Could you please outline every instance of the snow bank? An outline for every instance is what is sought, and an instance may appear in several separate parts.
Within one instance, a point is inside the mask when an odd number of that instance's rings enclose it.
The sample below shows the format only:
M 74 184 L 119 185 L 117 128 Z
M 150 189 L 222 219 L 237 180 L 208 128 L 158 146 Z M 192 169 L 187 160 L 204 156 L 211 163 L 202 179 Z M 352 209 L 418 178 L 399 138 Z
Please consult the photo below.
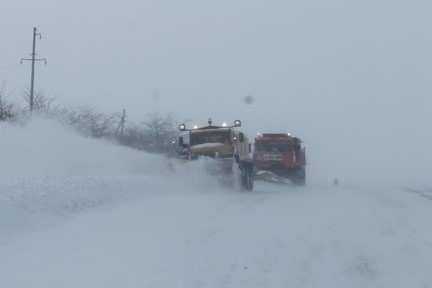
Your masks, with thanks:
M 215 181 L 204 172 L 205 162 L 187 163 L 185 168 L 181 164 L 170 161 L 164 157 L 130 149 L 105 141 L 86 138 L 51 120 L 37 118 L 24 127 L 5 124 L 1 124 L 0 129 L 0 205 L 0 242 L 13 232 L 25 231 L 56 222 L 62 221 L 65 217 L 104 206 L 117 204 L 136 199 L 145 195 L 169 193 L 178 189 L 184 191 L 196 191 L 195 187 L 202 188 Z
M 71 130 L 53 121 L 37 118 L 24 127 L 20 127 L 3 124 L 0 129 L 0 174 L 2 178 L 8 177 L 25 176 L 81 176 L 94 175 L 113 176 L 147 173 L 157 173 L 161 168 L 161 157 L 129 149 L 98 140 L 82 137 Z
M 245 193 L 221 188 L 206 171 L 208 160 L 182 163 L 79 136 L 52 122 L 39 119 L 24 127 L 0 126 L 2 140 L 0 154 L 2 161 L 0 165 L 0 259 L 1 285 L 8 287 L 249 287 L 431 287 L 432 279 L 429 269 L 432 265 L 432 233 L 429 227 L 431 212 L 430 190 L 350 189 L 343 187 L 319 188 L 315 186 L 297 187 L 256 183 L 256 191 Z

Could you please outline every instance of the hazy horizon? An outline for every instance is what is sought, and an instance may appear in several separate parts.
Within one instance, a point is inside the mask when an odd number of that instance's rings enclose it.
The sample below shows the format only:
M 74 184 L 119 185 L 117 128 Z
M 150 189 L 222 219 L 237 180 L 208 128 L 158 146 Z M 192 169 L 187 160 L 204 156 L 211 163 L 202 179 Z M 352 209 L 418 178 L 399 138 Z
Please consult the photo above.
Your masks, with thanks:
M 311 167 L 336 165 L 338 170 L 359 169 L 370 176 L 383 172 L 403 176 L 427 178 L 432 158 L 427 149 L 432 143 L 429 130 L 431 99 L 431 59 L 432 38 L 428 29 L 432 21 L 427 13 L 432 5 L 424 1 L 321 1 L 297 2 L 275 1 L 219 1 L 215 3 L 195 1 L 157 1 L 87 2 L 79 0 L 72 3 L 43 0 L 37 3 L 22 1 L 6 1 L 0 27 L 4 43 L 0 56 L 0 77 L 13 99 L 19 101 L 29 81 L 29 64 L 19 65 L 19 59 L 30 53 L 32 27 L 36 25 L 44 37 L 36 47 L 40 56 L 48 58 L 48 66 L 38 65 L 36 88 L 65 105 L 90 105 L 101 111 L 115 112 L 125 108 L 132 120 L 141 120 L 150 112 L 172 113 L 179 121 L 184 119 L 226 121 L 242 119 L 249 134 L 266 131 L 290 131 L 304 139 L 308 147 Z M 246 105 L 241 101 L 248 94 L 257 100 L 251 105 Z
M 9 101 L 23 103 L 22 95 L 30 81 L 30 63 L 19 64 L 20 58 L 30 56 L 33 26 L 43 35 L 37 46 L 38 56 L 48 58 L 48 65 L 37 64 L 36 89 L 69 109 L 32 113 L 3 110 L 0 126 L 0 268 L 3 287 L 153 287 L 224 288 L 305 287 L 432 287 L 432 231 L 429 224 L 432 217 L 432 135 L 431 130 L 432 84 L 432 2 L 391 0 L 372 1 L 318 0 L 301 1 L 257 0 L 182 1 L 152 0 L 97 1 L 3 0 L 1 5 L 0 88 Z M 178 146 L 170 146 L 175 135 L 165 123 L 157 128 L 144 121 L 151 114 L 171 115 L 175 122 L 205 123 L 210 116 L 215 124 L 242 119 L 242 129 L 252 142 L 258 132 L 288 132 L 302 139 L 306 153 L 306 166 L 299 145 L 268 145 L 249 154 L 241 134 L 208 135 L 202 132 L 196 141 L 174 141 Z M 127 109 L 126 123 L 110 115 Z M 256 101 L 247 105 L 243 99 L 249 95 Z M 97 113 L 89 109 L 77 110 L 76 106 L 93 107 Z

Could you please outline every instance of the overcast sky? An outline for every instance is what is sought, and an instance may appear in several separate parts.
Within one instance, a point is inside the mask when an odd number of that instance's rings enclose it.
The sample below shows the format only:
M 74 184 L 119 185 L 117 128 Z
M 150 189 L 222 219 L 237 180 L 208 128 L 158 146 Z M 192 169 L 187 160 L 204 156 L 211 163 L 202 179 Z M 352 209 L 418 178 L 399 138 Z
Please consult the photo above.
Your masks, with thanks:
M 14 100 L 19 98 L 29 81 L 29 63 L 19 66 L 19 59 L 31 53 L 32 26 L 36 25 L 44 36 L 37 48 L 41 57 L 48 57 L 48 66 L 38 65 L 36 87 L 63 104 L 90 104 L 103 111 L 112 112 L 126 108 L 133 119 L 143 119 L 146 113 L 156 111 L 173 113 L 179 119 L 207 119 L 210 115 L 215 119 L 227 120 L 238 118 L 245 120 L 246 129 L 251 133 L 270 130 L 295 132 L 308 142 L 315 159 L 324 167 L 330 163 L 340 170 L 374 167 L 373 172 L 391 167 L 396 173 L 417 175 L 418 165 L 424 171 L 430 168 L 431 153 L 425 150 L 432 145 L 430 126 L 432 62 L 431 1 L 372 1 L 312 0 L 306 1 L 234 0 L 202 1 L 197 0 L 169 1 L 130 0 L 114 1 L 1 0 L 0 41 L 0 79 Z M 257 100 L 251 105 L 244 105 L 241 99 L 250 93 Z M 346 161 L 338 165 L 334 163 L 341 153 Z

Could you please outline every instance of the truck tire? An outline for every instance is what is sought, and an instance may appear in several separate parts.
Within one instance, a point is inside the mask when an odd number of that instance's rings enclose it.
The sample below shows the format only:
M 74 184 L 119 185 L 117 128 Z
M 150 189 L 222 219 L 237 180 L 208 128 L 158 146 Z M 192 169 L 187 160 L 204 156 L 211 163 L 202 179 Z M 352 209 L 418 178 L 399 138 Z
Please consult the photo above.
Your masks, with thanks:
M 292 176 L 292 180 L 293 184 L 300 186 L 304 186 L 306 183 L 306 174 L 305 167 L 300 167 L 295 170 Z
M 242 163 L 240 164 L 241 176 L 241 182 L 242 188 L 248 191 L 252 191 L 254 186 L 254 173 L 253 164 L 249 163 Z

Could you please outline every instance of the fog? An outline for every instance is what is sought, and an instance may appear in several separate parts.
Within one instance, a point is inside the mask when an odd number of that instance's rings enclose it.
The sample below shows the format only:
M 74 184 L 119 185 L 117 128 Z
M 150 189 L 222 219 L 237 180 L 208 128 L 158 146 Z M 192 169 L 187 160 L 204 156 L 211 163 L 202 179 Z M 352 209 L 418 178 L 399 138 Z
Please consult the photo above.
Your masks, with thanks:
M 28 86 L 29 66 L 17 63 L 31 51 L 31 29 L 35 24 L 44 36 L 38 43 L 38 53 L 49 61 L 47 66 L 37 65 L 37 88 L 66 105 L 91 105 L 103 111 L 119 111 L 125 107 L 131 119 L 141 119 L 150 112 L 172 113 L 179 120 L 187 119 L 204 120 L 211 116 L 216 122 L 241 118 L 252 138 L 256 132 L 277 131 L 290 131 L 303 139 L 307 147 L 311 182 L 328 182 L 335 177 L 349 183 L 407 185 L 415 183 L 428 184 L 432 158 L 429 148 L 432 143 L 430 128 L 431 59 L 432 38 L 429 30 L 431 3 L 424 1 L 314 1 L 300 2 L 274 1 L 218 1 L 213 3 L 198 1 L 127 1 L 91 2 L 80 0 L 69 2 L 43 0 L 36 2 L 7 0 L 2 2 L 0 76 L 12 99 L 20 102 L 22 90 Z M 246 105 L 242 100 L 248 94 L 255 98 L 254 104 Z
M 256 181 L 254 191 L 242 191 L 221 186 L 205 169 L 205 160 L 180 163 L 162 156 L 122 147 L 106 140 L 86 138 L 55 121 L 34 116 L 26 125 L 0 123 L 0 267 L 2 284 L 11 287 L 330 287 L 431 287 L 432 236 L 430 228 L 432 137 L 430 130 L 432 68 L 431 5 L 428 1 L 355 1 L 333 0 L 288 1 L 256 0 L 185 1 L 143 0 L 106 1 L 2 0 L 0 7 L 0 90 L 10 102 L 20 103 L 30 77 L 29 62 L 19 65 L 19 59 L 30 54 L 32 26 L 37 26 L 43 37 L 37 44 L 38 57 L 48 57 L 48 65 L 37 64 L 36 90 L 56 99 L 56 104 L 68 106 L 87 105 L 105 113 L 128 111 L 127 124 L 141 121 L 150 113 L 171 114 L 178 122 L 203 123 L 211 116 L 215 123 L 241 119 L 245 130 L 252 139 L 257 132 L 289 132 L 303 139 L 307 154 L 307 186 L 301 187 Z M 254 102 L 247 105 L 243 100 L 249 94 Z M 330 185 L 336 177 L 340 185 Z
M 343 183 L 336 188 L 310 183 L 304 187 L 257 182 L 254 191 L 224 188 L 204 171 L 203 160 L 169 165 L 166 157 L 133 150 L 106 141 L 85 138 L 52 120 L 35 118 L 25 126 L 2 124 L 0 128 L 0 243 L 0 268 L 3 286 L 9 287 L 258 287 L 428 287 L 432 282 L 429 268 L 432 264 L 432 232 L 429 228 L 431 191 L 426 189 L 411 194 L 404 190 L 379 187 L 350 187 Z
M 0 247 L 22 233 L 49 227 L 56 223 L 60 223 L 72 216 L 103 207 L 116 207 L 143 197 L 163 196 L 181 189 L 183 194 L 202 190 L 211 191 L 221 188 L 213 178 L 203 171 L 203 161 L 181 165 L 181 170 L 178 163 L 170 163 L 166 157 L 135 150 L 106 141 L 84 137 L 68 127 L 51 120 L 40 117 L 36 117 L 25 126 L 0 123 L 0 195 Z M 183 179 L 188 179 L 187 184 Z

